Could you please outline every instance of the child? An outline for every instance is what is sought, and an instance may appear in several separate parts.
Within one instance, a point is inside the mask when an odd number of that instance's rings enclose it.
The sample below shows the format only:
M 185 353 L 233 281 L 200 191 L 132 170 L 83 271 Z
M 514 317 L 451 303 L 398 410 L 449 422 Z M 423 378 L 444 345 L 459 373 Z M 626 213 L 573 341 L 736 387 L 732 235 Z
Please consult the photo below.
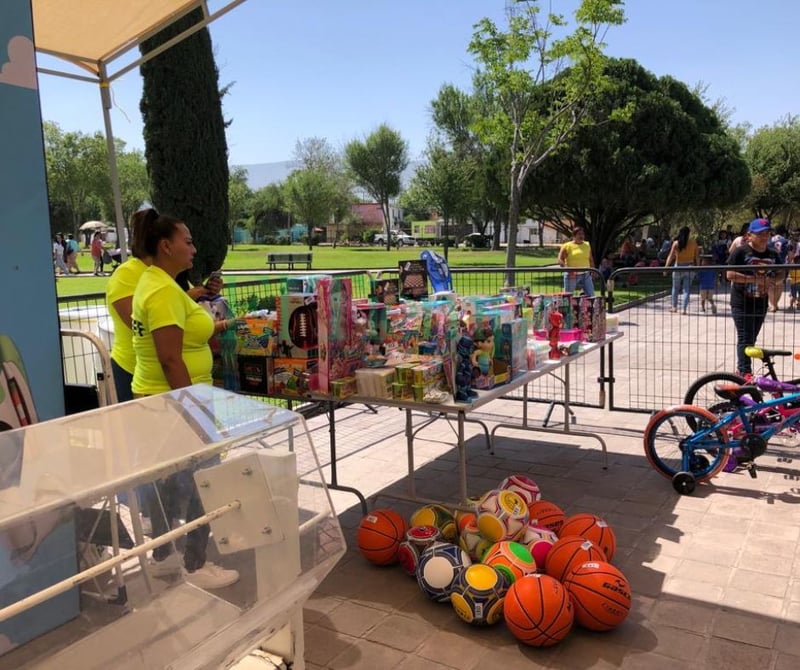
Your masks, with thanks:
M 714 296 L 716 287 L 717 275 L 716 271 L 712 270 L 700 270 L 698 274 L 701 312 L 706 312 L 706 302 L 710 303 L 710 311 L 715 315 L 717 310 L 714 300 Z M 701 265 L 711 265 L 713 261 L 712 255 L 704 255 L 701 259 Z
M 789 309 L 800 309 L 800 245 L 796 245 L 795 248 L 794 253 L 789 262 L 794 266 L 789 272 L 789 276 L 791 296 L 789 307 Z

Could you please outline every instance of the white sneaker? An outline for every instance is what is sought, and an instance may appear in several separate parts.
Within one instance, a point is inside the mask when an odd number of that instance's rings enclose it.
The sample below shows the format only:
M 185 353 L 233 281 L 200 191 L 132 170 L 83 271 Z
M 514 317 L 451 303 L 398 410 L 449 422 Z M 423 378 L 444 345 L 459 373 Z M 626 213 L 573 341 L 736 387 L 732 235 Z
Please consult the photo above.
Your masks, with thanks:
M 239 580 L 239 573 L 235 570 L 229 569 L 225 569 L 211 562 L 207 561 L 202 567 L 195 571 L 186 573 L 186 577 L 187 581 L 196 586 L 203 589 L 223 588 L 231 585 L 235 583 Z
M 148 562 L 148 570 L 153 577 L 161 577 L 172 576 L 180 573 L 183 568 L 183 560 L 181 556 L 173 552 L 168 555 L 164 560 L 158 561 L 151 558 Z

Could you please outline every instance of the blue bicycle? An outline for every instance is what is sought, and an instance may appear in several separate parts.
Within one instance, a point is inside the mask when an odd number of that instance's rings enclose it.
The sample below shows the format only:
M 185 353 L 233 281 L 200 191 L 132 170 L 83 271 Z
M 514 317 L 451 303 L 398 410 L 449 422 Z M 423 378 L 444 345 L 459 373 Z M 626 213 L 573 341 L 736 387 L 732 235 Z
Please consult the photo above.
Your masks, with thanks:
M 726 467 L 730 458 L 737 458 L 740 465 L 746 468 L 752 477 L 757 477 L 756 459 L 765 453 L 770 438 L 800 422 L 800 411 L 780 412 L 785 407 L 796 407 L 800 399 L 800 392 L 754 402 L 753 398 L 762 397 L 756 385 L 722 384 L 715 387 L 715 391 L 729 409 L 723 413 L 716 413 L 695 405 L 680 405 L 662 410 L 651 418 L 644 432 L 644 449 L 649 462 L 660 474 L 671 480 L 676 491 L 682 494 L 692 494 L 698 482 L 708 481 Z M 776 416 L 779 411 L 781 420 L 763 421 L 764 415 Z

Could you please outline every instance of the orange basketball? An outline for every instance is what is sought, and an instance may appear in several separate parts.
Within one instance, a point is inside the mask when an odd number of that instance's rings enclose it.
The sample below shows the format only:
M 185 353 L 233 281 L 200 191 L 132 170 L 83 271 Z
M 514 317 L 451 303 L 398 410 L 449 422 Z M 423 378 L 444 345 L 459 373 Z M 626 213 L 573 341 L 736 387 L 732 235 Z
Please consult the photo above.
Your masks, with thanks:
M 539 500 L 529 504 L 529 525 L 533 526 L 540 525 L 558 534 L 561 527 L 565 519 L 565 514 L 558 506 L 551 502 L 543 500 Z
M 367 560 L 376 565 L 388 565 L 396 562 L 398 550 L 407 530 L 405 521 L 401 515 L 390 509 L 378 509 L 371 512 L 364 517 L 359 525 L 357 533 L 357 543 L 361 553 Z
M 572 628 L 574 616 L 574 609 L 566 589 L 556 580 L 546 575 L 532 574 L 516 580 L 509 589 L 504 600 L 504 618 L 509 629 L 516 638 L 526 644 L 539 647 L 551 646 L 562 640 Z
M 568 517 L 558 534 L 564 536 L 575 535 L 583 537 L 592 541 L 603 550 L 607 561 L 612 561 L 615 552 L 616 542 L 614 531 L 603 519 L 596 515 L 588 513 L 581 513 Z
M 629 582 L 619 569 L 606 562 L 599 561 L 583 562 L 572 570 L 564 579 L 564 586 L 571 596 L 577 622 L 584 627 L 594 631 L 606 631 L 614 628 L 623 622 L 628 615 L 631 605 L 631 593 Z
M 579 536 L 565 536 L 556 541 L 547 554 L 545 562 L 545 570 L 546 574 L 561 581 L 576 566 L 588 561 L 606 561 L 605 555 L 602 550 L 590 540 Z

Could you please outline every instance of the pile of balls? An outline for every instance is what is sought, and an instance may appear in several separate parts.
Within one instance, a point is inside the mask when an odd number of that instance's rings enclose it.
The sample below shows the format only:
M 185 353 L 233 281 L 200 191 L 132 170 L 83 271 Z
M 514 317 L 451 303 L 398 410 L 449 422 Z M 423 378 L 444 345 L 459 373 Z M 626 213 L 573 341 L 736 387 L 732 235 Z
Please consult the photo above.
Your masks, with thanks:
M 611 564 L 617 546 L 614 531 L 600 516 L 584 512 L 567 517 L 556 504 L 542 499 L 538 485 L 531 478 L 520 474 L 510 476 L 478 499 L 470 500 L 471 511 L 451 511 L 440 505 L 425 505 L 412 514 L 408 524 L 397 511 L 377 508 L 361 520 L 356 540 L 363 556 L 375 565 L 400 564 L 406 573 L 415 577 L 423 593 L 433 601 L 450 603 L 461 620 L 474 625 L 492 625 L 504 619 L 512 634 L 526 645 L 546 647 L 563 640 L 575 623 L 594 631 L 609 631 L 625 621 L 631 606 L 630 584 L 621 571 Z

